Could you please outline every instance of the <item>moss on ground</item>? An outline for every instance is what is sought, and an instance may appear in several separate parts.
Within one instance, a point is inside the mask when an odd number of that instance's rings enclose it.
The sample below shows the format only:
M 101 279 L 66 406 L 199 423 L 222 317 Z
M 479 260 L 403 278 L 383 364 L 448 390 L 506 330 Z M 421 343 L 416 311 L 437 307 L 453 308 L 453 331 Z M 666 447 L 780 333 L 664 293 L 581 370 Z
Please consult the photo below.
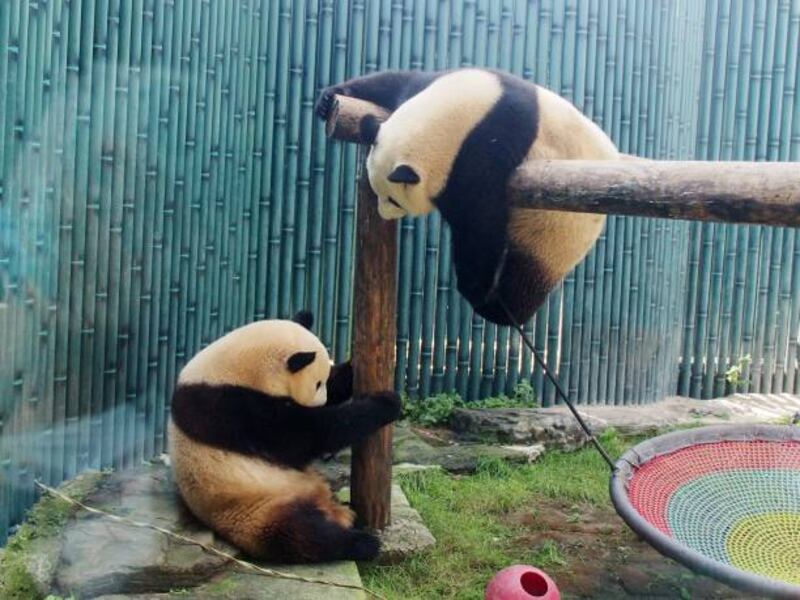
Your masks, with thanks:
M 75 507 L 65 501 L 50 495 L 44 495 L 28 512 L 26 519 L 15 534 L 10 538 L 0 559 L 0 597 L 4 600 L 40 600 L 44 598 L 57 598 L 53 596 L 46 596 L 38 587 L 28 568 L 28 557 L 32 546 L 39 540 L 57 535 L 68 518 L 76 511 Z M 99 472 L 90 472 L 81 475 L 59 489 L 76 500 L 81 500 L 94 490 L 103 474 Z

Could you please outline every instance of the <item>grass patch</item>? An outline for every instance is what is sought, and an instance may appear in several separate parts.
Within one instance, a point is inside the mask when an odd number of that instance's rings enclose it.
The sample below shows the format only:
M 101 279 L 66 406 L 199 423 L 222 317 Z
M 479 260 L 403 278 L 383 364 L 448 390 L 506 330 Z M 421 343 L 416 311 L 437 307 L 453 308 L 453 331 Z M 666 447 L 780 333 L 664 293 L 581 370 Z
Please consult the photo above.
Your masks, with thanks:
M 425 426 L 445 425 L 456 408 L 471 408 L 476 409 L 499 408 L 535 408 L 539 406 L 535 396 L 534 389 L 528 381 L 523 380 L 518 383 L 510 395 L 502 395 L 469 402 L 465 402 L 458 394 L 450 393 L 443 393 L 419 400 L 404 398 L 404 413 L 406 418 L 413 423 Z
M 585 502 L 596 505 L 608 504 L 608 466 L 593 448 L 587 447 L 575 452 L 548 452 L 532 465 L 512 466 L 499 459 L 488 459 L 481 461 L 475 474 L 461 477 L 452 476 L 440 471 L 417 472 L 402 476 L 400 482 L 410 502 L 419 512 L 437 540 L 435 547 L 398 565 L 386 566 L 369 565 L 362 568 L 362 577 L 366 586 L 394 599 L 462 598 L 481 600 L 486 583 L 496 571 L 515 563 L 535 564 L 543 569 L 565 565 L 565 558 L 558 545 L 550 540 L 532 549 L 515 543 L 519 532 L 504 523 L 504 516 L 523 509 L 535 510 L 537 499 L 550 498 L 571 502 Z M 617 456 L 633 442 L 620 439 L 613 431 L 600 437 L 612 456 Z
M 66 520 L 75 512 L 75 508 L 64 500 L 45 494 L 29 511 L 24 522 L 7 544 L 0 560 L 0 597 L 4 600 L 37 600 L 46 597 L 38 589 L 27 568 L 26 561 L 29 551 L 36 540 L 49 537 L 58 533 Z M 102 475 L 101 473 L 87 473 L 72 481 L 61 489 L 64 493 L 80 501 L 93 490 Z

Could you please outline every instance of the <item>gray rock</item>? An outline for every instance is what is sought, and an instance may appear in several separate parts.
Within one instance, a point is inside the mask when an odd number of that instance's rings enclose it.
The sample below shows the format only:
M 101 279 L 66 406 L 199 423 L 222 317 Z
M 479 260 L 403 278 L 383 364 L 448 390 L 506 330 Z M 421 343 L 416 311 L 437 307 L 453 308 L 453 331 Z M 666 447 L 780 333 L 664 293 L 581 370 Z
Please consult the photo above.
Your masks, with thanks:
M 409 503 L 399 484 L 392 484 L 391 495 L 391 522 L 386 528 L 377 534 L 381 541 L 381 551 L 377 560 L 378 564 L 395 564 L 414 554 L 418 553 L 430 548 L 435 544 L 436 540 L 425 525 L 419 513 Z M 348 502 L 350 497 L 349 488 L 342 488 L 337 494 L 341 502 Z
M 566 449 L 580 448 L 585 442 L 585 436 L 572 415 L 556 408 L 542 409 L 456 409 L 451 419 L 451 427 L 462 439 L 505 444 L 522 444 L 539 443 L 551 447 Z M 590 428 L 600 425 L 588 417 Z
M 430 548 L 435 544 L 436 540 L 425 525 L 417 510 L 411 507 L 405 495 L 399 485 L 393 484 L 391 499 L 391 522 L 387 528 L 380 532 L 381 551 L 377 561 L 381 564 L 395 564 L 415 554 Z
M 59 528 L 50 527 L 26 542 L 24 563 L 41 597 L 51 594 L 81 598 L 132 599 L 179 598 L 256 600 L 280 598 L 343 600 L 363 599 L 363 591 L 278 578 L 246 571 L 246 567 L 235 567 L 228 559 L 204 550 L 200 545 L 179 541 L 152 529 L 117 522 L 79 509 Z M 234 555 L 239 553 L 194 519 L 179 499 L 166 466 L 161 464 L 96 477 L 83 500 L 86 504 L 132 520 L 158 526 Z M 360 578 L 354 562 L 298 566 L 263 566 L 298 576 L 360 586 Z
M 578 406 L 579 412 L 596 434 L 612 427 L 624 435 L 652 435 L 669 428 L 726 423 L 756 423 L 789 418 L 800 406 L 800 397 L 787 394 L 762 395 L 758 394 L 737 394 L 729 397 L 710 400 L 697 400 L 678 397 L 647 405 L 611 406 Z M 565 406 L 536 409 L 456 409 L 451 420 L 452 429 L 464 440 L 512 444 L 542 443 L 549 447 L 573 449 L 585 444 L 587 440 L 574 417 Z

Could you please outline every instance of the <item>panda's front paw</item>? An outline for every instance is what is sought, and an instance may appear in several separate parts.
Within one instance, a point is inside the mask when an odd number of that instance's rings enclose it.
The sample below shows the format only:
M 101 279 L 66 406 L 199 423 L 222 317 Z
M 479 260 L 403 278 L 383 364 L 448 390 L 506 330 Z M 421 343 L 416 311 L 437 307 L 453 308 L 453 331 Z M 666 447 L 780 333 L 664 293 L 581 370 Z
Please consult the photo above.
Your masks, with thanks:
M 322 91 L 314 107 L 315 114 L 322 120 L 327 121 L 334 104 L 335 97 L 337 92 L 332 86 Z
M 392 391 L 386 391 L 377 393 L 371 395 L 371 400 L 384 418 L 387 423 L 392 422 L 398 419 L 402 412 L 402 403 L 399 395 Z

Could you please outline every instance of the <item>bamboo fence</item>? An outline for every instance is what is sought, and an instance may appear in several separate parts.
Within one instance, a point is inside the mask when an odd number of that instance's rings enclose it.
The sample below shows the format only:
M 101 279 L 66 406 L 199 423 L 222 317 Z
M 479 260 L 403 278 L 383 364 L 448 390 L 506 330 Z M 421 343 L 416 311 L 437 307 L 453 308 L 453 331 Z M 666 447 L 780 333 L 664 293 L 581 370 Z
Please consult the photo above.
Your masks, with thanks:
M 35 498 L 34 478 L 51 485 L 89 468 L 133 466 L 164 450 L 170 391 L 180 366 L 201 347 L 241 323 L 310 308 L 317 314 L 317 331 L 338 359 L 350 354 L 357 153 L 353 146 L 328 142 L 311 109 L 320 86 L 370 71 L 392 68 L 500 67 L 559 91 L 603 127 L 626 153 L 662 159 L 800 160 L 800 0 L 526 0 L 346 0 L 5 0 L 0 3 L 0 379 L 0 543 Z M 526 328 L 578 403 L 638 404 L 676 393 L 708 398 L 735 390 L 800 393 L 798 366 L 800 309 L 800 237 L 796 229 L 611 217 L 593 253 L 570 274 Z M 511 392 L 519 381 L 529 378 L 544 405 L 557 401 L 516 334 L 483 322 L 456 293 L 447 228 L 436 215 L 399 226 L 396 385 L 414 397 L 456 391 L 468 399 Z M 739 389 L 726 382 L 724 372 L 746 354 L 752 357 Z

